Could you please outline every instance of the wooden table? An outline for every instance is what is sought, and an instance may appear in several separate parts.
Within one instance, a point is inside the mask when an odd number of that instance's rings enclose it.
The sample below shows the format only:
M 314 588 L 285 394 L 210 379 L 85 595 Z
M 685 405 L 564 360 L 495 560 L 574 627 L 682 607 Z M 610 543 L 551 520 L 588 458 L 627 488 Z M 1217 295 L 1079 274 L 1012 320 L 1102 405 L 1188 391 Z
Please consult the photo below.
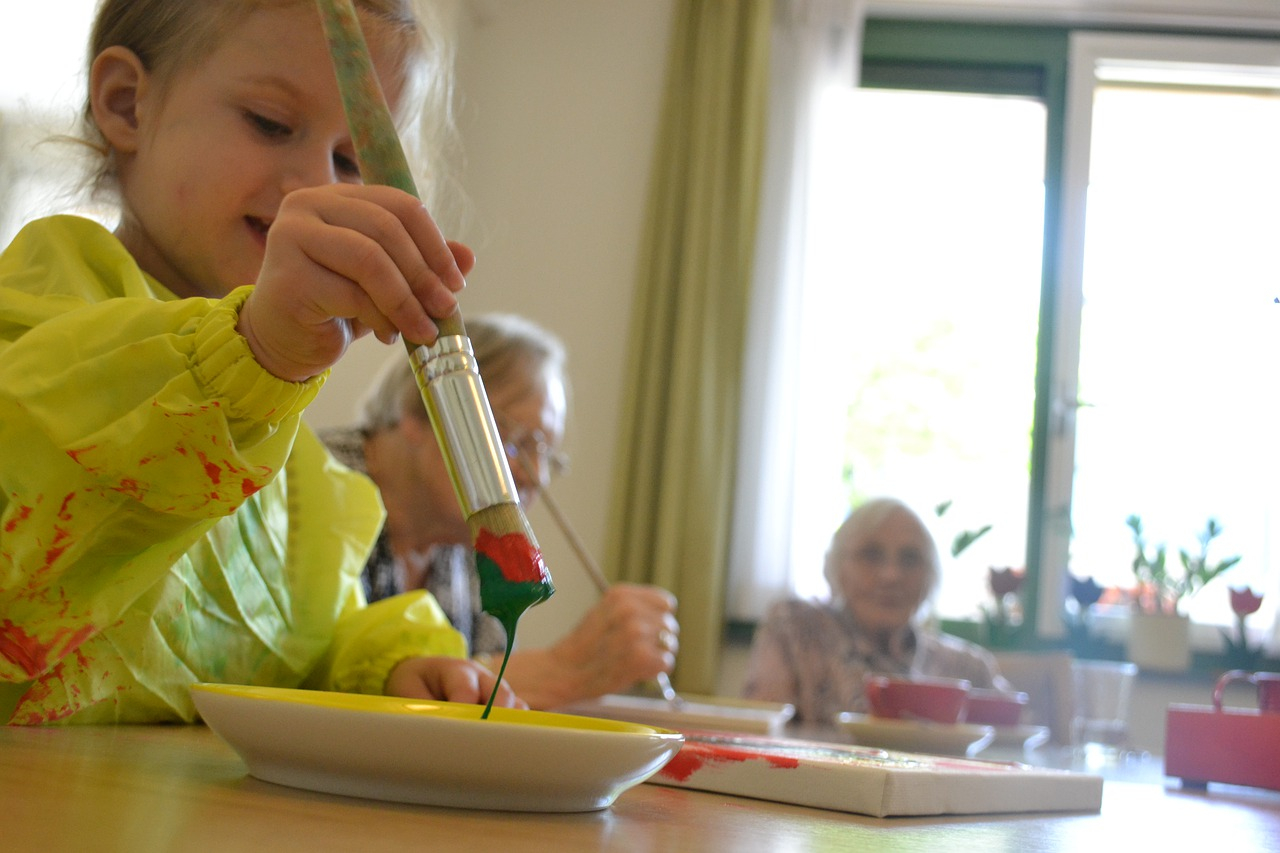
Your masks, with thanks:
M 1004 850 L 1035 851 L 1143 850 L 1256 851 L 1280 850 L 1280 792 L 1211 785 L 1208 791 L 1181 791 L 1175 783 L 1106 781 L 1101 814 L 1048 814 L 878 819 L 645 784 L 624 793 L 610 809 L 584 814 L 522 814 L 409 806 L 319 794 L 274 785 L 251 778 L 235 753 L 203 725 L 42 728 L 0 728 L 0 849 L 43 851 L 433 850 L 502 851 L 794 851 L 864 849 L 882 851 Z

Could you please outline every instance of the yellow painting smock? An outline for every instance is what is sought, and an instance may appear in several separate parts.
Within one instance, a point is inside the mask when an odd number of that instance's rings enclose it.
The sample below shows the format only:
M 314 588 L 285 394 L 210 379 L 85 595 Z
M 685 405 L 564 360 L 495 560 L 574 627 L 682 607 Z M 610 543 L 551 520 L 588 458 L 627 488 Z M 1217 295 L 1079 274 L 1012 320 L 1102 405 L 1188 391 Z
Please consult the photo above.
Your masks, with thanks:
M 384 516 L 374 484 L 336 463 L 300 419 L 324 378 L 298 383 L 282 381 L 259 367 L 236 328 L 238 310 L 252 288 L 240 288 L 223 299 L 177 298 L 140 269 L 117 239 L 96 223 L 74 217 L 52 217 L 27 226 L 0 258 L 0 721 L 18 724 L 195 721 L 187 686 L 197 680 L 379 693 L 394 663 L 414 655 L 465 656 L 465 644 L 427 593 L 411 593 L 366 606 L 358 577 Z

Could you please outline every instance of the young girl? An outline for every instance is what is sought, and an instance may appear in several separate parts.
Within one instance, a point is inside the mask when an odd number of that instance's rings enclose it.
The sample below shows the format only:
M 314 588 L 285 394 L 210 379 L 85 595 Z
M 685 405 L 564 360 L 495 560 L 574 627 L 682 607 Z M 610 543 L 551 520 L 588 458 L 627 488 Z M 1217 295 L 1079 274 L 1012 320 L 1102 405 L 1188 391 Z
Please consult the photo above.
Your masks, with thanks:
M 76 217 L 54 217 L 29 224 L 0 257 L 0 721 L 25 724 L 194 720 L 188 686 L 197 680 L 294 686 L 479 702 L 487 698 L 495 677 L 466 658 L 466 646 L 425 592 L 365 605 L 358 576 L 383 518 L 373 483 L 336 465 L 299 417 L 351 340 L 372 330 L 381 340 L 432 341 L 435 318 L 449 315 L 474 259 L 467 247 L 446 241 L 420 202 L 394 189 L 361 185 L 318 13 L 309 0 L 105 0 L 94 26 L 86 117 L 105 157 L 98 181 L 118 191 L 123 215 L 114 233 Z M 410 0 L 360 0 L 360 16 L 384 90 L 393 105 L 408 97 L 412 69 L 425 58 Z M 522 705 L 504 684 L 499 704 Z

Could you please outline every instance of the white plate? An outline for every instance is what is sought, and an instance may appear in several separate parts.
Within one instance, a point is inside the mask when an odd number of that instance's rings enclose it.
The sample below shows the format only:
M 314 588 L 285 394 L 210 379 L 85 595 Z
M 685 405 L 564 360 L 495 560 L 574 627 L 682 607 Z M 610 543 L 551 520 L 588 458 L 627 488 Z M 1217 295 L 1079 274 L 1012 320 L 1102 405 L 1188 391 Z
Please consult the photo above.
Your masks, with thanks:
M 1034 749 L 1047 741 L 1050 735 L 1049 727 L 1034 725 L 1024 725 L 1004 726 L 998 725 L 993 727 L 995 732 L 994 739 L 990 745 L 994 748 L 1020 748 L 1026 750 Z
M 494 708 L 487 720 L 480 719 L 483 706 L 319 691 L 231 685 L 193 684 L 192 697 L 203 719 L 244 759 L 251 775 L 266 781 L 299 788 L 373 799 L 432 805 L 514 811 L 577 812 L 607 808 L 625 790 L 646 780 L 676 754 L 684 740 L 679 733 L 637 724 L 543 712 Z
M 596 699 L 575 703 L 559 710 L 569 713 L 640 723 L 678 730 L 719 731 L 778 736 L 782 735 L 785 725 L 794 716 L 794 706 L 788 704 L 766 703 L 726 697 L 709 697 L 681 694 L 681 700 L 675 704 L 661 698 L 620 694 L 607 694 Z
M 972 756 L 988 745 L 995 737 L 994 727 L 985 725 L 959 724 L 950 725 L 923 721 L 892 719 L 848 712 L 837 714 L 836 725 L 851 735 L 857 744 L 899 751 L 952 756 Z

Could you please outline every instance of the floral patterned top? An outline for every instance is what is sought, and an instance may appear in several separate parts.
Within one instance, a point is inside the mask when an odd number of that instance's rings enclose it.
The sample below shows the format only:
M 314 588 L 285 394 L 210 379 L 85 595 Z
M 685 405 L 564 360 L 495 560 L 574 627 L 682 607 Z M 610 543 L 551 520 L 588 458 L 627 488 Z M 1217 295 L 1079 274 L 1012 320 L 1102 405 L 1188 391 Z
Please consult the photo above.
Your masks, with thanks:
M 862 685 L 864 676 L 872 673 L 963 678 L 976 687 L 1012 688 L 999 672 L 994 656 L 988 650 L 953 636 L 907 626 L 884 648 L 860 631 L 848 611 L 829 602 L 789 600 L 774 604 L 755 633 L 743 693 L 745 697 L 756 700 L 794 704 L 797 722 L 830 723 L 839 711 L 866 712 L 868 708 Z

